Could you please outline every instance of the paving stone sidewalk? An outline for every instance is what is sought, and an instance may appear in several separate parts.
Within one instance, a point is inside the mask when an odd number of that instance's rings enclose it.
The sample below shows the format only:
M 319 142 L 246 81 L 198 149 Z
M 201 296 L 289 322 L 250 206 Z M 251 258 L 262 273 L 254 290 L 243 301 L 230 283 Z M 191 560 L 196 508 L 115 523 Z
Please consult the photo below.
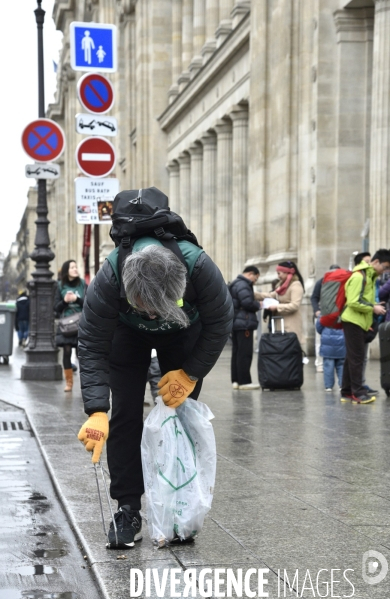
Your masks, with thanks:
M 226 349 L 212 372 L 205 381 L 200 399 L 209 405 L 215 416 L 213 423 L 217 441 L 218 463 L 214 502 L 201 534 L 193 545 L 158 549 L 153 547 L 144 524 L 144 540 L 127 554 L 127 560 L 116 560 L 119 552 L 106 550 L 101 526 L 95 479 L 89 458 L 77 438 L 77 432 L 85 419 L 78 380 L 71 395 L 63 392 L 63 382 L 24 382 L 20 380 L 20 368 L 24 358 L 23 350 L 16 348 L 8 366 L 0 366 L 0 399 L 24 409 L 35 433 L 48 469 L 66 512 L 104 596 L 110 599 L 129 598 L 129 568 L 157 568 L 160 573 L 166 568 L 195 569 L 199 573 L 203 568 L 224 569 L 242 570 L 244 575 L 250 569 L 268 568 L 266 590 L 271 598 L 297 596 L 283 587 L 298 574 L 293 585 L 300 597 L 350 597 L 383 599 L 390 596 L 390 572 L 380 584 L 369 584 L 362 579 L 363 554 L 371 550 L 380 552 L 384 560 L 369 559 L 366 565 L 370 582 L 390 560 L 390 401 L 381 391 L 375 403 L 363 406 L 340 403 L 338 392 L 325 392 L 321 373 L 316 375 L 312 359 L 305 369 L 305 384 L 300 392 L 232 391 L 229 377 L 230 348 Z M 373 360 L 368 367 L 370 385 L 379 388 L 379 364 Z M 254 359 L 252 376 L 257 380 Z M 168 587 L 163 597 L 172 597 Z

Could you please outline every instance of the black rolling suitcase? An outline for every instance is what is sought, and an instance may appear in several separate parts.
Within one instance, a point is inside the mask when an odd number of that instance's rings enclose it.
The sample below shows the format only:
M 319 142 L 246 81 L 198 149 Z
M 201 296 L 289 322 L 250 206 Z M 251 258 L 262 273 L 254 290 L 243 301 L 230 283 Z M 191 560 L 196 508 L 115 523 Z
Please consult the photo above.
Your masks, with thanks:
M 385 392 L 388 397 L 390 396 L 390 322 L 386 322 L 379 325 L 378 331 L 380 350 L 380 375 L 381 385 Z
M 300 389 L 303 383 L 303 353 L 296 333 L 284 333 L 284 320 L 279 318 L 281 321 L 281 332 L 275 332 L 275 318 L 271 319 L 272 332 L 261 335 L 258 358 L 258 369 L 259 381 L 262 389 Z

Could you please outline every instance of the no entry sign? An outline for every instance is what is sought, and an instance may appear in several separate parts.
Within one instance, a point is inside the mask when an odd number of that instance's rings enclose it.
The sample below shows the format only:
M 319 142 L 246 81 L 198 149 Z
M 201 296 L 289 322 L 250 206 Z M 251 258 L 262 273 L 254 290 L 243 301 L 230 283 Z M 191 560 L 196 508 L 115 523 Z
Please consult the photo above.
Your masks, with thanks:
M 24 130 L 22 136 L 22 144 L 25 151 L 33 160 L 40 162 L 49 162 L 58 158 L 63 152 L 65 145 L 65 136 L 63 130 L 52 119 L 40 118 L 30 123 Z
M 116 160 L 115 148 L 109 141 L 101 137 L 95 136 L 97 137 L 89 137 L 79 143 L 76 150 L 76 161 L 79 168 L 84 174 L 93 177 L 104 177 L 111 173 L 115 166 Z
M 79 99 L 84 108 L 91 113 L 96 114 L 103 114 L 107 112 L 112 108 L 114 101 L 114 92 L 111 82 L 105 77 L 101 75 L 93 73 L 94 74 L 86 74 L 79 80 L 77 88 Z

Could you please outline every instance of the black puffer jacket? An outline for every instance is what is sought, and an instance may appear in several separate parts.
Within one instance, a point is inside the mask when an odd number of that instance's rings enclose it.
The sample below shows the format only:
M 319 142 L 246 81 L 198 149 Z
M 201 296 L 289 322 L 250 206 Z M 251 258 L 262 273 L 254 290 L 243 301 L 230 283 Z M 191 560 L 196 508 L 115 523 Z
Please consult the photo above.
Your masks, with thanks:
M 234 280 L 230 286 L 230 292 L 233 299 L 234 313 L 233 330 L 253 330 L 257 329 L 258 323 L 256 313 L 260 308 L 260 303 L 254 299 L 253 284 L 249 279 L 242 275 L 238 275 L 238 277 Z
M 89 286 L 84 303 L 83 313 L 79 328 L 79 357 L 82 394 L 87 415 L 100 410 L 106 412 L 110 409 L 109 396 L 109 354 L 114 333 L 118 323 L 120 307 L 120 289 L 110 263 L 106 260 Z M 191 278 L 197 297 L 195 301 L 202 325 L 202 331 L 191 355 L 182 366 L 183 370 L 199 378 L 207 375 L 216 362 L 227 340 L 232 328 L 233 308 L 230 294 L 218 268 L 207 254 L 202 253 L 196 261 Z

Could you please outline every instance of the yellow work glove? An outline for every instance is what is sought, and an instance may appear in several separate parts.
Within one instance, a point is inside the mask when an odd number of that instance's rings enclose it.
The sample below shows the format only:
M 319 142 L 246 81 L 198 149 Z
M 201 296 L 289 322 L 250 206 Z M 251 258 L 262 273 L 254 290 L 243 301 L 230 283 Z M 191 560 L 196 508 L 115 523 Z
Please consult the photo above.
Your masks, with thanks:
M 170 371 L 163 376 L 157 385 L 160 388 L 159 395 L 161 395 L 163 400 L 166 405 L 172 408 L 175 408 L 182 404 L 191 393 L 196 385 L 196 381 L 191 380 L 185 372 L 181 368 L 180 370 Z
M 94 464 L 99 462 L 103 447 L 108 437 L 109 429 L 109 421 L 106 413 L 102 412 L 96 412 L 91 415 L 81 428 L 78 434 L 78 439 L 84 444 L 87 451 L 93 452 L 92 461 Z

